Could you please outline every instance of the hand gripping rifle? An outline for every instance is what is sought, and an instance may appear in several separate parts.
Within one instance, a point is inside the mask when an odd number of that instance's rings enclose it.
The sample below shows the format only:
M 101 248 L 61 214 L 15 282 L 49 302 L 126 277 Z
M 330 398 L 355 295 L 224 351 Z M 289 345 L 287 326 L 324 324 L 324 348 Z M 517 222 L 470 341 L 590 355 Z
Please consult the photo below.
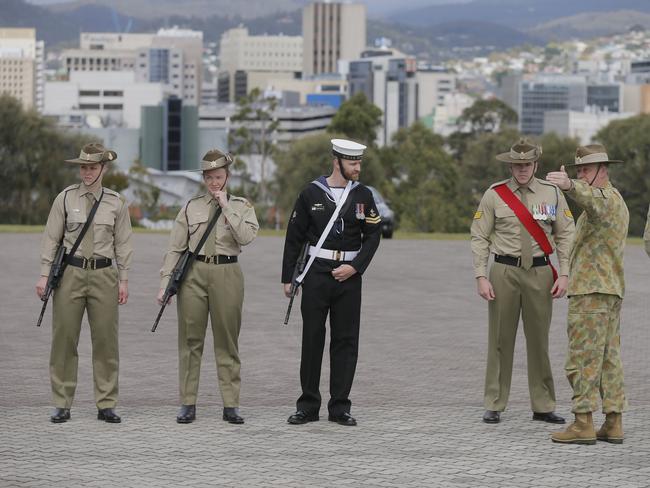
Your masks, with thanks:
M 294 299 L 301 284 L 302 283 L 297 282 L 297 278 L 302 274 L 305 268 L 307 261 L 309 253 L 309 242 L 306 242 L 303 247 L 301 251 L 300 255 L 296 263 L 293 274 L 292 279 L 290 291 L 290 299 L 284 321 L 285 327 L 288 323 Z
M 151 332 L 155 332 L 164 311 L 171 297 L 177 294 L 180 287 L 195 256 L 187 249 L 181 256 L 173 270 L 163 296 L 162 301 L 162 305 L 153 325 Z
M 218 219 L 222 211 L 221 207 L 218 207 L 207 228 L 196 247 L 194 252 L 189 251 L 189 246 L 181 256 L 173 270 L 163 296 L 161 308 L 152 327 L 151 332 L 155 332 L 161 317 L 170 298 L 177 294 L 180 287 L 188 271 L 195 259 L 197 253 L 201 250 Z
M 59 245 L 56 252 L 48 277 L 47 284 L 40 299 L 44 302 L 36 325 L 40 327 L 49 299 L 54 289 L 59 287 L 65 268 L 65 257 L 66 249 L 63 245 Z

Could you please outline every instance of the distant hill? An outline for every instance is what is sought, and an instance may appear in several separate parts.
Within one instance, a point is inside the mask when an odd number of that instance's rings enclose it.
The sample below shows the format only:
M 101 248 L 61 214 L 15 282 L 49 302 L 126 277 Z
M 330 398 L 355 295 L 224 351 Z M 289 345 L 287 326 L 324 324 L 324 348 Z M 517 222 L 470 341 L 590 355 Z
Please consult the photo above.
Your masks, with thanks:
M 562 17 L 572 16 L 588 12 L 605 12 L 615 10 L 633 10 L 650 13 L 650 0 L 472 0 L 466 3 L 447 5 L 435 5 L 409 10 L 398 10 L 391 12 L 388 18 L 395 22 L 418 26 L 430 26 L 446 22 L 482 21 L 506 25 L 513 29 L 522 30 Z
M 154 32 L 160 28 L 177 25 L 182 28 L 190 28 L 203 31 L 205 41 L 218 41 L 225 30 L 245 23 L 252 34 L 272 34 L 301 35 L 301 10 L 295 10 L 290 13 L 277 13 L 269 16 L 246 20 L 241 17 L 221 17 L 216 15 L 199 17 L 173 16 L 155 20 L 146 20 L 117 13 L 111 8 L 101 5 L 85 5 L 73 10 L 54 12 L 45 8 L 29 4 L 22 0 L 0 0 L 2 4 L 0 11 L 0 27 L 36 27 L 38 39 L 45 41 L 48 48 L 58 45 L 77 45 L 80 32 Z
M 113 8 L 121 14 L 145 20 L 163 19 L 169 17 L 188 17 L 205 18 L 217 16 L 224 18 L 231 18 L 238 17 L 244 19 L 249 19 L 268 16 L 300 9 L 310 1 L 307 0 L 75 0 L 66 3 L 51 5 L 52 11 L 62 13 L 68 12 L 89 6 L 101 6 Z
M 629 31 L 631 27 L 641 26 L 650 31 L 650 13 L 644 13 L 628 10 L 621 11 L 588 13 L 557 19 L 541 24 L 529 30 L 532 35 L 548 41 L 556 40 L 560 41 L 575 38 L 590 38 L 620 33 Z

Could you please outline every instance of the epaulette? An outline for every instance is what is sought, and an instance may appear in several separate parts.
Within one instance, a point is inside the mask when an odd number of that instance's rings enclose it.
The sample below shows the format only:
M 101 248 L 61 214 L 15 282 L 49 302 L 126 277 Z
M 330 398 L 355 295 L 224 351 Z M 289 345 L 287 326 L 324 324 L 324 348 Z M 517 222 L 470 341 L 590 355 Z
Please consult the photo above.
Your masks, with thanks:
M 118 192 L 109 188 L 104 187 L 103 189 L 105 194 L 117 197 L 118 198 L 122 197 L 121 196 Z
M 70 191 L 76 189 L 77 189 L 81 186 L 80 185 L 78 182 L 77 184 L 73 184 L 67 187 L 62 191 L 65 192 Z
M 231 201 L 235 201 L 240 202 L 247 206 L 248 207 L 252 207 L 252 205 L 246 198 L 238 196 L 235 196 L 231 195 Z
M 508 183 L 510 180 L 510 178 L 509 178 L 502 181 L 497 182 L 493 184 L 489 187 L 489 189 L 493 189 L 493 188 L 502 184 Z
M 537 179 L 538 183 L 540 183 L 540 184 L 552 187 L 553 189 L 557 189 L 558 188 L 557 185 L 545 180 Z

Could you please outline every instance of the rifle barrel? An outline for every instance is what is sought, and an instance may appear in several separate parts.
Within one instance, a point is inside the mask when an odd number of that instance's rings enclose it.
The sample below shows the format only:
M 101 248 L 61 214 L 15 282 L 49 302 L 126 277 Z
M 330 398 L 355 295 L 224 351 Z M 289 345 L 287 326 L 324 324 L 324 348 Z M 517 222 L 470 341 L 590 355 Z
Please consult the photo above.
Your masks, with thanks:
M 151 332 L 155 332 L 159 322 L 167 304 L 168 299 L 165 299 L 164 303 L 163 303 L 152 327 Z
M 295 295 L 296 294 L 292 294 L 290 298 L 290 299 L 285 317 L 284 323 L 285 327 L 288 323 L 291 312 L 292 307 Z
M 47 297 L 44 301 L 38 320 L 36 326 L 40 328 L 41 324 L 47 305 L 49 297 L 48 295 Z

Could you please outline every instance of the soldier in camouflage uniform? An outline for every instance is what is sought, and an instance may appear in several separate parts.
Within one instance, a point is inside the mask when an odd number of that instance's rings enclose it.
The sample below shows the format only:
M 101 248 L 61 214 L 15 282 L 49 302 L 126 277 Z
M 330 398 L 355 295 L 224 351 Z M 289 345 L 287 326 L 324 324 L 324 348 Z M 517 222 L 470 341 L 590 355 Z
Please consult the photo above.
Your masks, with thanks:
M 650 208 L 648 208 L 648 218 L 645 223 L 645 231 L 643 234 L 643 242 L 645 242 L 645 251 L 650 257 Z
M 562 166 L 561 171 L 549 173 L 547 179 L 558 186 L 584 210 L 577 222 L 576 237 L 570 260 L 568 328 L 569 346 L 565 369 L 573 391 L 572 406 L 576 421 L 563 432 L 553 433 L 552 441 L 562 443 L 595 444 L 597 439 L 613 443 L 623 443 L 622 413 L 627 406 L 624 390 L 622 364 L 620 354 L 620 314 L 624 291 L 623 255 L 628 230 L 629 214 L 626 204 L 617 189 L 613 187 L 608 178 L 608 164 L 622 162 L 610 160 L 603 146 L 595 144 L 577 148 L 575 160 L 578 179 L 570 179 Z M 607 420 L 598 432 L 594 430 L 592 412 L 597 410 L 599 397 Z

